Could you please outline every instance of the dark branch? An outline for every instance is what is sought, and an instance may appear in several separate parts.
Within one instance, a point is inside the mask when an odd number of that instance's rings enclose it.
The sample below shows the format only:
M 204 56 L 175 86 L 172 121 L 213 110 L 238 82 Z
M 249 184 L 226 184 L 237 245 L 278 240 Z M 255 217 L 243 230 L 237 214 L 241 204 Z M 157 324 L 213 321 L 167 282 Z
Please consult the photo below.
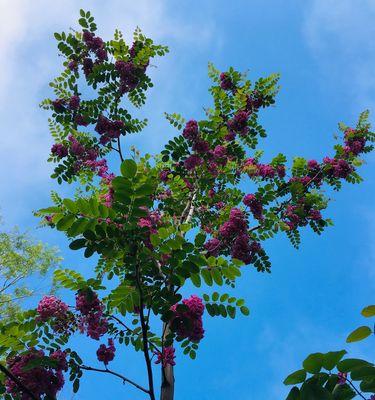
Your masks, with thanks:
M 122 379 L 124 383 L 128 383 L 132 385 L 145 393 L 149 394 L 149 391 L 133 381 L 118 373 L 110 370 L 108 369 L 100 369 L 83 365 L 78 365 L 79 368 L 83 370 L 99 372 L 105 373 L 113 375 Z
M 0 365 L 0 371 L 4 373 L 8 378 L 17 384 L 17 385 L 23 393 L 28 395 L 32 400 L 38 400 L 38 399 L 22 382 L 5 367 L 1 364 Z

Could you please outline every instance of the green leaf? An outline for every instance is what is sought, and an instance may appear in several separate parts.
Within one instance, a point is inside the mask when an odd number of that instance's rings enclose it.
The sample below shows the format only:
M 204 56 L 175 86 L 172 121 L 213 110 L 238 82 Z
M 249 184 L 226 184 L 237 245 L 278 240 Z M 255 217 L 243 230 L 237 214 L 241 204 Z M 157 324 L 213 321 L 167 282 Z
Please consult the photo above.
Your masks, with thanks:
M 303 366 L 306 371 L 313 374 L 320 372 L 323 362 L 323 354 L 321 353 L 313 353 L 308 356 L 303 362 Z
M 73 250 L 77 250 L 82 248 L 85 247 L 86 243 L 86 239 L 79 239 L 75 240 L 69 244 L 69 248 Z
M 67 198 L 63 200 L 63 203 L 68 210 L 73 213 L 76 213 L 78 209 L 76 202 L 68 198 Z
M 351 379 L 354 380 L 361 380 L 373 377 L 375 377 L 375 368 L 374 366 L 367 365 L 354 369 L 351 373 Z
M 54 35 L 54 37 L 57 39 L 55 40 L 61 41 L 62 39 L 61 35 L 59 33 L 55 32 Z
M 283 382 L 286 385 L 293 385 L 304 382 L 306 378 L 306 371 L 303 369 L 291 373 Z
M 375 378 L 370 378 L 372 379 L 367 379 L 362 381 L 360 385 L 360 387 L 361 391 L 366 392 L 375 393 Z
M 370 305 L 366 307 L 361 311 L 361 314 L 365 317 L 371 317 L 375 316 L 375 305 Z
M 349 334 L 346 340 L 347 343 L 349 343 L 353 342 L 360 341 L 366 338 L 372 334 L 372 330 L 367 326 L 361 326 Z
M 123 176 L 127 178 L 131 179 L 136 175 L 137 169 L 137 165 L 135 161 L 131 159 L 127 159 L 122 162 L 120 169 Z
M 80 385 L 80 383 L 79 379 L 75 379 L 73 383 L 73 393 L 77 393 L 79 389 Z
M 192 274 L 190 277 L 191 280 L 194 285 L 194 286 L 199 287 L 201 286 L 201 279 L 199 274 Z
M 68 230 L 73 223 L 75 219 L 75 216 L 73 215 L 67 215 L 62 218 L 57 222 L 56 227 L 59 231 L 64 231 Z
M 329 391 L 313 381 L 308 381 L 310 382 L 306 382 L 302 385 L 301 392 L 301 400 L 333 400 L 333 396 L 332 395 Z
M 352 358 L 354 359 L 347 359 L 340 361 L 337 365 L 337 369 L 341 372 L 345 372 L 345 373 L 353 371 L 356 368 L 369 365 L 371 366 L 372 364 L 364 360 L 360 359 L 356 359 Z
M 300 391 L 298 387 L 293 387 L 289 393 L 286 399 L 287 400 L 300 400 Z
M 247 316 L 251 313 L 250 312 L 249 308 L 245 306 L 241 306 L 240 309 L 241 313 L 246 316 Z
M 327 370 L 332 370 L 337 364 L 344 356 L 347 352 L 345 350 L 341 350 L 343 351 L 329 352 L 324 354 L 323 358 L 323 362 L 322 366 Z

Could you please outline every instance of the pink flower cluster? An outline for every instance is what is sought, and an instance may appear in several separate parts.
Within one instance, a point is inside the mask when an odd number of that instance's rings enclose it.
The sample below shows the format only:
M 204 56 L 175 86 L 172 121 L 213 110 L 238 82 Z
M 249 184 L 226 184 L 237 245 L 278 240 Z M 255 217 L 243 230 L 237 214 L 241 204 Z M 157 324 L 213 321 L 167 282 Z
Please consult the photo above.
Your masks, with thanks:
M 36 366 L 30 369 L 26 368 L 29 364 L 45 357 L 45 353 L 41 350 L 30 349 L 27 353 L 8 359 L 7 364 L 9 371 L 20 380 L 23 385 L 28 388 L 31 393 L 37 398 L 44 396 L 51 398 L 56 398 L 57 392 L 61 390 L 64 384 L 63 371 L 67 371 L 67 363 L 65 353 L 59 350 L 54 352 L 49 355 L 51 359 L 57 361 L 56 366 L 50 367 L 42 365 Z M 5 383 L 7 393 L 11 394 L 17 398 L 24 400 L 32 400 L 28 394 L 23 392 L 21 388 L 12 380 L 8 378 Z
M 239 134 L 243 136 L 247 135 L 249 132 L 248 121 L 250 114 L 248 111 L 240 110 L 233 117 L 233 118 L 228 121 L 228 127 L 231 133 L 232 132 L 235 136 L 235 134 Z
M 227 148 L 222 145 L 217 145 L 214 149 L 210 149 L 210 143 L 200 137 L 198 124 L 194 119 L 187 122 L 182 134 L 189 142 L 194 153 L 187 157 L 184 162 L 184 167 L 189 171 L 193 170 L 197 167 L 205 164 L 208 172 L 214 177 L 218 176 L 220 166 L 225 166 L 229 158 L 227 154 Z
M 326 171 L 327 176 L 331 176 L 335 178 L 347 178 L 354 169 L 352 165 L 347 161 L 344 159 L 339 159 L 326 157 L 322 160 L 325 165 L 330 167 L 327 172 Z
M 93 53 L 93 54 L 96 59 L 94 63 L 93 59 L 88 55 L 90 54 L 85 54 L 85 58 L 83 60 L 83 69 L 86 76 L 90 75 L 92 73 L 94 65 L 99 64 L 108 59 L 108 55 L 105 46 L 104 41 L 93 33 L 88 31 L 84 31 L 82 35 L 83 40 L 87 47 L 88 51 Z
M 55 112 L 60 113 L 64 112 L 68 110 L 74 111 L 78 110 L 78 109 L 80 105 L 80 100 L 79 96 L 75 95 L 73 95 L 70 99 L 66 100 L 61 98 L 53 100 L 51 103 L 53 107 Z
M 102 115 L 99 115 L 96 126 L 95 127 L 95 131 L 101 135 L 99 142 L 103 145 L 105 145 L 111 141 L 120 137 L 121 133 L 124 133 L 124 129 L 125 127 L 123 122 L 119 120 L 113 121 L 110 120 L 106 117 Z
M 178 309 L 178 303 L 171 307 L 171 309 L 174 313 L 172 322 L 172 326 L 176 333 L 179 338 L 184 339 L 186 338 L 195 343 L 199 342 L 204 336 L 204 332 L 202 318 L 204 311 L 204 306 L 202 301 L 197 295 L 193 295 L 188 298 L 183 300 L 182 299 L 182 304 L 187 307 L 187 311 L 179 312 Z
M 74 318 L 73 314 L 69 310 L 68 305 L 59 299 L 52 295 L 50 296 L 44 296 L 40 301 L 37 307 L 38 320 L 45 322 L 50 320 L 52 328 L 57 332 L 62 333 L 68 333 L 74 323 Z
M 306 226 L 310 220 L 315 221 L 320 221 L 322 218 L 321 212 L 318 210 L 306 205 L 303 198 L 301 198 L 297 205 L 288 204 L 283 214 L 283 220 L 289 227 L 292 230 L 296 229 L 299 226 Z
M 251 263 L 256 252 L 257 254 L 261 249 L 259 243 L 251 240 L 247 231 L 248 229 L 248 223 L 244 214 L 239 208 L 232 208 L 229 216 L 229 220 L 225 222 L 219 228 L 218 234 L 219 234 L 218 238 L 212 238 L 206 242 L 204 246 L 209 255 L 216 256 L 223 252 L 228 251 L 232 257 L 242 261 L 247 264 Z
M 280 178 L 284 178 L 286 173 L 285 166 L 279 165 L 275 167 L 269 164 L 263 164 L 257 163 L 255 159 L 249 157 L 245 162 L 243 167 L 243 171 L 248 173 L 249 177 L 259 177 L 265 180 L 268 179 L 273 179 L 276 175 Z
M 255 195 L 253 194 L 246 194 L 243 199 L 243 203 L 250 208 L 250 210 L 254 217 L 255 218 L 259 220 L 263 220 L 263 207 L 261 201 L 257 199 Z
M 111 339 L 108 339 L 108 346 L 104 345 L 106 344 L 101 344 L 98 349 L 96 353 L 97 355 L 98 361 L 102 362 L 106 365 L 108 365 L 108 363 L 114 359 L 116 350 L 115 348 L 113 339 L 109 338 Z
M 157 355 L 157 359 L 154 364 L 159 364 L 161 363 L 164 368 L 168 365 L 172 366 L 176 365 L 175 358 L 175 349 L 171 346 L 167 347 L 165 347 L 162 352 L 159 351 L 154 353 Z
M 108 328 L 108 321 L 104 315 L 104 307 L 103 303 L 99 300 L 97 294 L 90 289 L 85 290 L 80 290 L 76 295 L 76 308 L 81 314 L 79 318 L 78 326 L 82 333 L 86 331 L 87 335 L 95 340 L 99 340 L 99 338 L 107 332 Z
M 120 93 L 123 94 L 129 92 L 133 90 L 139 85 L 144 74 L 148 66 L 149 62 L 143 65 L 136 65 L 134 60 L 138 52 L 142 49 L 143 45 L 141 42 L 134 42 L 132 46 L 129 51 L 130 59 L 127 61 L 121 60 L 117 60 L 115 64 L 115 68 L 118 73 L 120 77 Z
M 223 72 L 223 73 L 220 74 L 220 86 L 222 89 L 227 91 L 236 89 L 235 88 L 235 86 L 232 80 L 228 74 Z
M 137 223 L 138 227 L 147 229 L 147 235 L 144 241 L 145 245 L 149 248 L 152 249 L 152 245 L 150 239 L 150 235 L 153 234 L 157 233 L 157 228 L 160 224 L 161 220 L 161 215 L 159 211 L 149 211 L 146 206 L 141 208 L 148 212 L 146 217 L 141 217 L 138 221 Z
M 345 131 L 344 136 L 344 141 L 345 145 L 344 149 L 345 153 L 349 154 L 352 153 L 353 155 L 357 155 L 363 152 L 366 144 L 366 138 L 362 132 L 355 130 L 351 128 L 349 128 Z

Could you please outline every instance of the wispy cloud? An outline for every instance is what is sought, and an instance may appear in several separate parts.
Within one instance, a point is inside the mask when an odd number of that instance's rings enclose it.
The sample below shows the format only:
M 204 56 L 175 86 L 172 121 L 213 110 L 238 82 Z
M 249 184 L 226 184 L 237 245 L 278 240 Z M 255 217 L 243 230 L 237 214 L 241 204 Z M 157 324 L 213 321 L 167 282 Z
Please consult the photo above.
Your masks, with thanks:
M 334 84 L 345 88 L 346 93 L 352 98 L 353 107 L 356 112 L 361 108 L 368 107 L 375 108 L 375 77 L 374 73 L 375 59 L 375 43 L 372 39 L 375 35 L 375 2 L 371 0 L 312 0 L 306 11 L 303 30 L 309 47 L 313 53 L 317 63 L 321 66 L 322 70 Z

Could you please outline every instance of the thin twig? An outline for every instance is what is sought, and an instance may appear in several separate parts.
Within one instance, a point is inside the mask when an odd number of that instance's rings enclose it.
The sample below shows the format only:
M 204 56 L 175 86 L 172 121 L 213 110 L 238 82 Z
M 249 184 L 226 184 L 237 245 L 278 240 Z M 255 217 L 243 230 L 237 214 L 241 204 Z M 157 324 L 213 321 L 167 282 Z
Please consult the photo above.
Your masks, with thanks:
M 146 389 L 140 385 L 120 374 L 114 371 L 107 369 L 100 369 L 83 365 L 78 365 L 78 369 L 79 368 L 83 370 L 100 372 L 110 374 L 118 377 L 123 380 L 124 384 L 126 382 L 132 385 L 142 391 L 148 394 L 149 394 L 149 390 Z

